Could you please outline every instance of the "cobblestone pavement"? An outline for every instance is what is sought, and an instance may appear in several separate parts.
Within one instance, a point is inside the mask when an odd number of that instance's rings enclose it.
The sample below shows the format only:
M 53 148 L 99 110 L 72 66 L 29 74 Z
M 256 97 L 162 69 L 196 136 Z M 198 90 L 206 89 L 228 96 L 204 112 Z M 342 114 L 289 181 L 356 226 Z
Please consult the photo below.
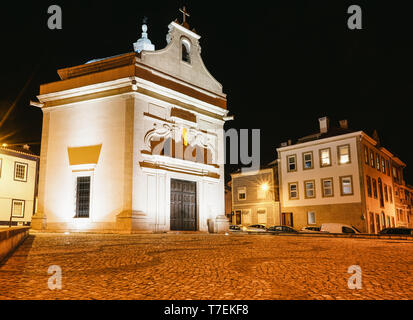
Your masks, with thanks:
M 5 262 L 0 266 L 0 299 L 128 299 L 195 300 L 330 299 L 413 299 L 413 243 L 405 241 L 354 239 L 286 237 L 280 236 L 181 234 L 149 235 L 87 235 L 37 234 L 29 237 L 19 249 Z M 62 291 L 51 291 L 48 287 L 48 267 L 55 264 L 62 268 Z M 351 275 L 346 272 L 351 265 L 359 265 L 363 272 L 363 290 L 350 290 L 347 283 Z

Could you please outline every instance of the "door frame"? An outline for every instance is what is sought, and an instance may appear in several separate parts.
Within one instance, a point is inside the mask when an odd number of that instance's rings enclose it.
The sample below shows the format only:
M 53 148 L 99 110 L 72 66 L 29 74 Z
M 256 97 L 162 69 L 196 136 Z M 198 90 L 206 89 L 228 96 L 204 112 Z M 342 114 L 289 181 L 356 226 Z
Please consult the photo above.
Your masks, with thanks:
M 199 205 L 198 192 L 199 188 L 198 181 L 188 180 L 184 178 L 176 178 L 172 177 L 170 178 L 169 189 L 169 227 L 170 231 L 178 231 L 176 232 L 183 231 L 196 232 L 200 230 L 199 217 Z M 171 195 L 172 197 L 172 185 L 173 181 L 178 181 L 178 182 L 194 184 L 195 186 L 195 230 L 172 230 L 171 220 L 172 214 Z

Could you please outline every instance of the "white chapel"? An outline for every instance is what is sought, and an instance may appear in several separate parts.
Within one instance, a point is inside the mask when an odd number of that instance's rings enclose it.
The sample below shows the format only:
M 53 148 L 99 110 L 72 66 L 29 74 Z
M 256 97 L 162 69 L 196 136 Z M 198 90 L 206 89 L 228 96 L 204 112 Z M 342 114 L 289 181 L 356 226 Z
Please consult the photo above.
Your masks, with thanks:
M 83 65 L 58 70 L 61 81 L 45 84 L 40 87 L 39 103 L 33 103 L 42 109 L 43 118 L 38 201 L 37 210 L 32 220 L 32 228 L 36 230 L 59 231 L 137 232 L 198 231 L 224 231 L 227 227 L 224 198 L 224 136 L 223 127 L 228 114 L 226 106 L 227 101 L 221 84 L 208 72 L 201 58 L 200 36 L 189 29 L 184 8 L 183 24 L 176 21 L 170 24 L 165 48 L 156 51 L 148 36 L 148 27 L 144 21 L 141 38 L 133 44 L 134 52 L 92 61 Z

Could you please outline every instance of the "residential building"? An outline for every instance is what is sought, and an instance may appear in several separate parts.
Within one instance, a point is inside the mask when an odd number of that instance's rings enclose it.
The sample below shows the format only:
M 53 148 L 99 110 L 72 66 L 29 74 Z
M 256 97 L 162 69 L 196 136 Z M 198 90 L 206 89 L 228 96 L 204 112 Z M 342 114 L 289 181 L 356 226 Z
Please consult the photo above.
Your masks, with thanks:
M 41 166 L 39 182 L 39 204 L 33 226 L 37 230 L 123 232 L 128 233 L 139 231 L 161 232 L 172 231 L 208 231 L 209 221 L 213 221 L 216 229 L 223 230 L 228 223 L 225 215 L 224 146 L 223 128 L 228 112 L 226 108 L 227 100 L 221 84 L 208 72 L 201 57 L 200 36 L 190 29 L 188 23 L 171 22 L 167 36 L 167 46 L 157 51 L 148 39 L 148 27 L 143 25 L 141 39 L 134 44 L 134 52 L 103 59 L 94 60 L 82 65 L 59 70 L 60 81 L 42 85 L 38 97 L 43 115 L 43 129 L 41 151 Z
M 27 144 L 23 147 L 15 146 L 4 146 L 0 147 L 0 226 L 19 225 L 30 226 L 36 204 L 38 171 L 39 157 L 31 151 Z
M 340 127 L 330 127 L 330 120 L 326 117 L 319 120 L 321 132 L 299 139 L 296 144 L 284 146 L 278 149 L 281 209 L 281 223 L 300 229 L 307 226 L 319 226 L 324 223 L 341 223 L 354 226 L 362 232 L 377 233 L 384 228 L 397 225 L 393 181 L 390 169 L 392 164 L 403 164 L 389 150 L 380 145 L 378 137 L 373 138 L 361 131 L 355 132 L 349 129 L 347 121 L 340 121 Z
M 246 226 L 254 224 L 262 224 L 268 227 L 279 224 L 280 218 L 280 210 L 278 183 L 277 175 L 278 165 L 276 161 L 262 168 L 257 172 L 238 172 L 231 175 L 232 179 L 232 201 L 233 211 L 232 224 Z

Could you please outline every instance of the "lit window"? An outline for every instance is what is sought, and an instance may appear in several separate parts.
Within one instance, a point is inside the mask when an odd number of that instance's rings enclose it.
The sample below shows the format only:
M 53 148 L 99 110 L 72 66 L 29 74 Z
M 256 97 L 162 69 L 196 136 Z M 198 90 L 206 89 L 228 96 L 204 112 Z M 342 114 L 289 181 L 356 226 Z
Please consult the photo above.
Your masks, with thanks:
M 342 195 L 345 196 L 349 195 L 353 195 L 353 190 L 352 177 L 350 176 L 348 177 L 344 177 L 340 178 L 341 180 L 341 187 Z
M 308 223 L 310 225 L 315 225 L 316 223 L 316 221 L 315 212 L 309 212 L 307 213 Z
M 290 183 L 289 186 L 289 194 L 290 200 L 294 200 L 298 199 L 299 195 L 298 197 L 298 183 Z
M 12 217 L 21 218 L 25 217 L 24 216 L 24 213 L 25 201 L 21 200 L 12 200 Z
M 334 196 L 333 183 L 333 179 L 331 178 L 327 179 L 323 179 L 322 181 L 323 191 L 323 197 L 332 197 Z
M 238 191 L 238 200 L 246 200 L 246 189 L 245 187 L 243 188 L 239 188 Z
M 306 198 L 315 198 L 315 181 L 307 181 L 305 182 L 304 182 Z
M 376 155 L 376 168 L 379 172 L 380 170 L 380 157 L 377 153 Z
M 331 153 L 330 149 L 324 149 L 320 150 L 320 155 L 321 167 L 326 167 L 331 166 Z
M 382 171 L 385 175 L 386 173 L 386 162 L 384 158 L 382 157 L 381 161 Z
M 16 162 L 15 165 L 14 179 L 17 181 L 21 181 L 26 182 L 27 180 L 27 171 L 28 165 L 23 163 L 20 163 Z
M 304 170 L 313 169 L 313 154 L 312 152 L 308 152 L 303 154 L 303 158 Z
M 348 145 L 344 145 L 346 146 L 342 146 L 338 147 L 339 161 L 340 164 L 346 164 L 350 163 L 350 146 Z
M 288 156 L 287 159 L 288 168 L 288 172 L 293 172 L 297 170 L 297 166 L 296 155 L 291 155 L 293 156 Z
M 370 151 L 370 163 L 372 168 L 376 167 L 375 166 L 374 156 L 374 152 L 372 151 Z
M 392 169 L 393 173 L 393 177 L 396 182 L 398 182 L 398 172 L 397 168 L 393 166 Z

